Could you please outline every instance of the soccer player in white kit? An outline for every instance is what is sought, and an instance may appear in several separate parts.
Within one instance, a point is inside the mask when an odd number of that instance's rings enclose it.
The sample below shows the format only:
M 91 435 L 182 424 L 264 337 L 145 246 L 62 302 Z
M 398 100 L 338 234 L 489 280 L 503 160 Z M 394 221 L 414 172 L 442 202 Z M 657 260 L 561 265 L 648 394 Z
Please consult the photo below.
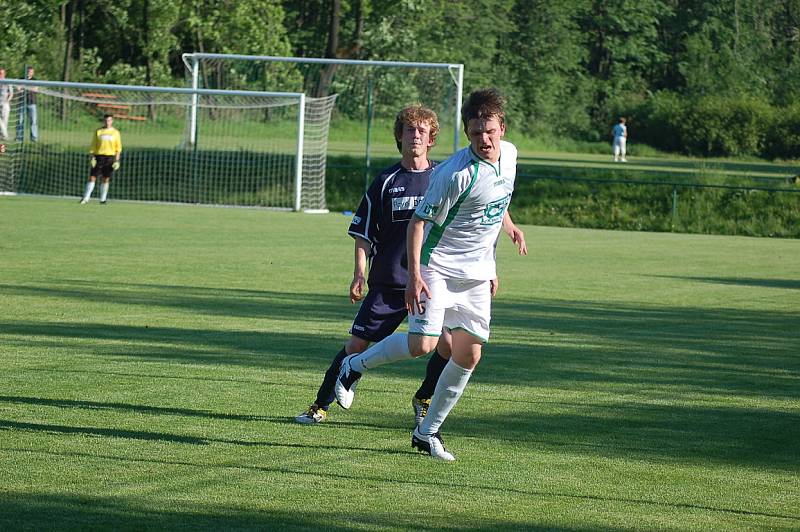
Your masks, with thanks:
M 494 88 L 472 92 L 462 109 L 462 117 L 470 146 L 454 154 L 434 170 L 424 198 L 409 223 L 407 236 L 409 280 L 406 289 L 406 305 L 409 312 L 409 332 L 393 334 L 363 353 L 349 356 L 343 360 L 335 389 L 337 400 L 348 405 L 352 402 L 356 382 L 364 370 L 386 363 L 430 352 L 434 349 L 443 326 L 452 332 L 452 355 L 439 378 L 427 415 L 412 433 L 412 446 L 438 459 L 451 461 L 456 459 L 445 447 L 439 429 L 462 394 L 481 356 L 482 346 L 490 337 L 492 280 L 496 278 L 495 247 L 512 195 L 516 173 L 517 151 L 513 144 L 501 140 L 505 133 L 504 110 L 505 100 Z

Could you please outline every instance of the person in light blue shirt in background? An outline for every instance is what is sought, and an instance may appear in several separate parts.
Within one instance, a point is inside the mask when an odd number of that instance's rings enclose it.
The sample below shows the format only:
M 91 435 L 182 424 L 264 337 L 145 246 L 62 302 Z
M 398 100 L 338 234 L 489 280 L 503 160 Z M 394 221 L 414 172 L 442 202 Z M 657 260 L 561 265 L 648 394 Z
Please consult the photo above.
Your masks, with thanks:
M 620 116 L 618 124 L 615 125 L 612 131 L 613 139 L 613 158 L 614 162 L 627 162 L 626 157 L 626 148 L 627 134 L 626 119 Z

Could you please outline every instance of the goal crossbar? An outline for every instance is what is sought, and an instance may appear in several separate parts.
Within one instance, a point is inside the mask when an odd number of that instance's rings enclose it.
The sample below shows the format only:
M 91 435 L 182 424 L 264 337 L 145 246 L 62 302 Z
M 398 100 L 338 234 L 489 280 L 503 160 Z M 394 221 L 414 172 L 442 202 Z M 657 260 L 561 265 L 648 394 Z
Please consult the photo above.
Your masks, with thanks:
M 460 142 L 461 108 L 463 101 L 463 79 L 464 65 L 452 63 L 410 62 L 397 61 L 320 58 L 290 57 L 280 56 L 228 54 L 208 53 L 183 53 L 182 58 L 185 66 L 191 72 L 193 89 L 197 87 L 198 83 L 199 60 L 204 59 L 214 59 L 260 61 L 291 63 L 342 65 L 350 65 L 372 67 L 412 68 L 439 69 L 447 69 L 456 87 L 456 96 L 453 151 L 458 151 Z
M 116 85 L 89 83 L 18 79 L 7 78 L 0 80 L 0 84 L 5 84 L 19 86 L 25 86 L 82 89 L 136 91 L 156 93 L 186 94 L 190 95 L 195 94 L 203 96 L 242 96 L 265 97 L 281 97 L 296 98 L 300 100 L 304 97 L 304 93 L 292 92 L 281 92 L 238 90 L 209 89 L 176 87 L 162 87 L 131 85 Z

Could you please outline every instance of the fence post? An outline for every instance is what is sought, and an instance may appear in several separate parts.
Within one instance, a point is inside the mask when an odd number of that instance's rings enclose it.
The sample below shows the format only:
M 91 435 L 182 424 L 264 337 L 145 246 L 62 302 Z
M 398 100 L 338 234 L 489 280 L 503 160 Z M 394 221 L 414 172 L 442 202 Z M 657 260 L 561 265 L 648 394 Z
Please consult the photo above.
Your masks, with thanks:
M 365 163 L 365 181 L 364 190 L 366 191 L 369 187 L 371 175 L 371 131 L 374 113 L 373 102 L 373 83 L 372 76 L 369 76 L 367 82 L 367 117 L 366 140 Z
M 678 199 L 677 190 L 677 185 L 673 185 L 672 196 L 672 225 L 674 229 L 677 221 L 677 203 Z

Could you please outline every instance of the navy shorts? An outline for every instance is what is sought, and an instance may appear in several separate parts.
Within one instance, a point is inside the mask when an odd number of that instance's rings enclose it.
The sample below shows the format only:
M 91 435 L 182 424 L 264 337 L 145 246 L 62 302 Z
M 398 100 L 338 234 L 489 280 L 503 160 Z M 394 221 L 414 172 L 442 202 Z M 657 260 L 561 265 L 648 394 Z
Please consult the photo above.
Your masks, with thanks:
M 407 317 L 407 311 L 405 305 L 405 291 L 397 289 L 378 289 L 369 289 L 367 295 L 363 301 L 351 327 L 350 334 L 362 339 L 372 342 L 377 342 L 392 334 L 403 322 Z

